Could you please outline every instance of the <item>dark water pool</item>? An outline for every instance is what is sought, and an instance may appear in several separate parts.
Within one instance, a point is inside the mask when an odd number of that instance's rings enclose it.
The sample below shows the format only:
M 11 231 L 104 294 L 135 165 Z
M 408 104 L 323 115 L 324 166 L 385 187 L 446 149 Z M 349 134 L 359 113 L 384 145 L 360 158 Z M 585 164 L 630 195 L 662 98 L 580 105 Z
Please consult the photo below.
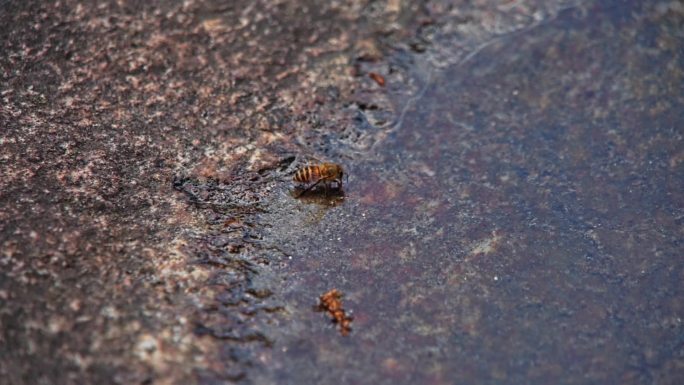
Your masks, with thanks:
M 317 200 L 294 200 L 283 190 L 280 206 L 261 218 L 274 224 L 266 238 L 284 250 L 278 293 L 286 307 L 286 323 L 274 326 L 274 346 L 260 357 L 268 369 L 249 374 L 255 383 L 434 384 L 475 383 L 675 384 L 684 377 L 683 226 L 684 181 L 683 14 L 677 3 L 610 2 L 562 11 L 554 20 L 491 41 L 467 61 L 442 68 L 426 66 L 421 76 L 428 86 L 407 107 L 402 123 L 366 157 L 347 162 L 351 176 L 343 199 L 328 207 Z M 324 314 L 312 311 L 318 296 L 334 287 L 345 293 L 344 306 L 354 313 L 353 331 L 347 338 L 340 335 Z M 407 100 L 397 97 L 397 112 Z M 434 42 L 448 47 L 448 37 Z

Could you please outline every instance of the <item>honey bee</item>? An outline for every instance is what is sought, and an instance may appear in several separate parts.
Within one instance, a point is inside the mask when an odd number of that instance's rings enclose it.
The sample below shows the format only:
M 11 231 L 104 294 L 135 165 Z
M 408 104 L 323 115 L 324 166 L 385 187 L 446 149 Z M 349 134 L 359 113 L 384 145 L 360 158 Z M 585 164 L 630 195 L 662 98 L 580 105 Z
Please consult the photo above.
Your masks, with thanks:
M 319 297 L 319 303 L 318 310 L 327 312 L 331 316 L 333 321 L 340 326 L 340 331 L 343 336 L 348 335 L 351 331 L 351 322 L 353 321 L 353 317 L 346 315 L 345 311 L 342 307 L 342 293 L 336 289 L 332 289 Z
M 313 183 L 313 184 L 300 193 L 299 196 L 312 189 L 317 185 L 322 182 L 327 190 L 331 183 L 337 183 L 338 187 L 342 188 L 342 180 L 344 173 L 343 169 L 340 165 L 332 163 L 323 163 L 315 165 L 309 165 L 297 170 L 292 180 L 299 183 Z

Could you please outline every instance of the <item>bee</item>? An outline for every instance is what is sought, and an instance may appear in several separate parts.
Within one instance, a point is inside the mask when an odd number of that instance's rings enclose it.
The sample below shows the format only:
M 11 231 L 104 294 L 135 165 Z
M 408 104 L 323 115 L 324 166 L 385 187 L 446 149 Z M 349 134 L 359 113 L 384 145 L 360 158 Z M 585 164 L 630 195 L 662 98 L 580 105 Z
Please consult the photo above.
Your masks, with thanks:
M 326 188 L 326 192 L 331 183 L 337 183 L 339 189 L 342 187 L 342 179 L 344 175 L 343 169 L 340 165 L 333 163 L 323 163 L 315 165 L 309 165 L 297 170 L 293 178 L 293 182 L 304 183 L 313 183 L 313 184 L 300 193 L 299 196 L 312 189 L 317 185 L 322 182 Z
M 332 289 L 319 297 L 319 303 L 318 310 L 327 312 L 332 318 L 333 322 L 339 325 L 341 334 L 344 336 L 348 335 L 351 331 L 351 322 L 353 321 L 353 317 L 347 315 L 345 311 L 342 307 L 342 293 L 336 289 Z

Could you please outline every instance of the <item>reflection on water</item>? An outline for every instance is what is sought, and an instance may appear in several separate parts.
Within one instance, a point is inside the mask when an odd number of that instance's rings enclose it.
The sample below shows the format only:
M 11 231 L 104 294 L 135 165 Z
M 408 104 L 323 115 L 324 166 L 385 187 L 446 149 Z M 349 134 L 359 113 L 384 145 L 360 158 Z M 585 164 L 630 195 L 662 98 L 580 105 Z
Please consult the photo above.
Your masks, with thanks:
M 377 384 L 530 383 L 671 383 L 680 368 L 684 329 L 682 318 L 681 204 L 684 190 L 682 152 L 682 53 L 681 48 L 682 14 L 657 7 L 621 3 L 621 7 L 592 6 L 586 13 L 570 9 L 549 23 L 505 39 L 482 50 L 465 65 L 443 69 L 405 115 L 401 129 L 368 160 L 351 164 L 354 180 L 336 195 L 306 194 L 286 206 L 288 215 L 272 214 L 271 223 L 279 223 L 268 236 L 295 250 L 281 273 L 287 280 L 279 290 L 288 306 L 291 325 L 277 331 L 268 371 L 253 374 L 257 382 Z M 344 339 L 309 310 L 320 294 L 336 287 L 345 293 L 345 306 L 354 314 L 354 333 Z M 299 220 L 312 212 L 311 203 L 324 208 L 315 222 Z
M 331 188 L 327 189 L 323 187 L 309 190 L 303 187 L 297 186 L 290 193 L 291 197 L 304 203 L 330 207 L 335 207 L 343 203 L 345 198 L 345 194 L 343 188 Z

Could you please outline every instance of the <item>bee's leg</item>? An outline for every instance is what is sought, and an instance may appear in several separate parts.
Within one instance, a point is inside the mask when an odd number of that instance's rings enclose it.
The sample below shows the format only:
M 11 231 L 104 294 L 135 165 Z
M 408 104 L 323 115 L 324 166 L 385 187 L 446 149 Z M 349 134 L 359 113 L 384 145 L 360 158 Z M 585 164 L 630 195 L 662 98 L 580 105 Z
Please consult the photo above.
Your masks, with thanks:
M 297 195 L 296 198 L 298 198 L 302 196 L 305 193 L 311 190 L 312 189 L 322 181 L 324 179 L 319 179 L 313 184 Z

